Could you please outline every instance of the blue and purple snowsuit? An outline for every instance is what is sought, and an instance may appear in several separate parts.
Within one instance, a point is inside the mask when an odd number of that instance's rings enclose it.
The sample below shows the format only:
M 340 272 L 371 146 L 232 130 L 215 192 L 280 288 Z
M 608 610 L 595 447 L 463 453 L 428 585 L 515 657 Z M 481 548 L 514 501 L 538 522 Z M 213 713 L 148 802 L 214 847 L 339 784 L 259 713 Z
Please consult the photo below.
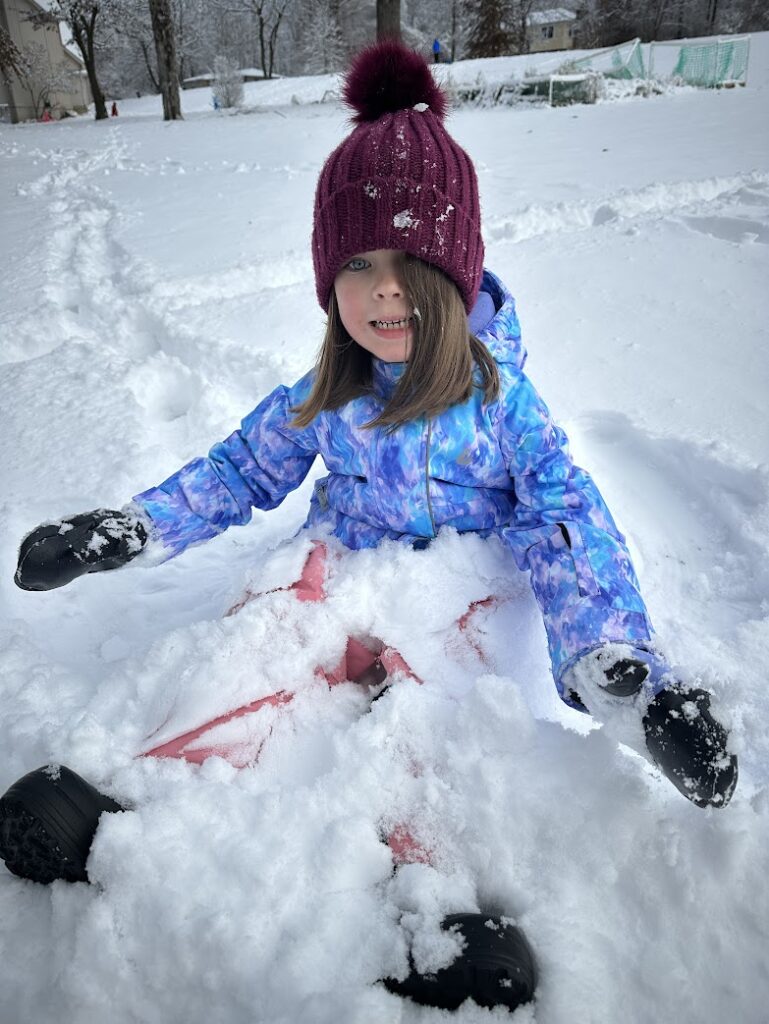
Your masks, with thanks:
M 652 629 L 625 543 L 590 475 L 571 461 L 567 440 L 522 369 L 526 357 L 512 296 L 492 273 L 485 271 L 478 305 L 470 317 L 471 328 L 495 357 L 501 380 L 500 395 L 486 406 L 481 389 L 437 417 L 413 421 L 391 432 L 365 427 L 382 409 L 406 366 L 373 360 L 373 391 L 336 410 L 322 412 L 305 429 L 292 427 L 292 410 L 310 395 L 314 370 L 291 387 L 279 386 L 242 421 L 240 429 L 212 448 L 207 458 L 194 459 L 163 483 L 133 498 L 153 520 L 153 537 L 171 558 L 190 546 L 250 520 L 252 508 L 273 509 L 303 481 L 320 454 L 329 474 L 316 482 L 305 528 L 326 528 L 351 549 L 375 547 L 385 538 L 423 547 L 442 527 L 500 537 L 512 552 L 520 569 L 530 571 L 533 589 L 544 618 L 555 681 L 561 696 L 571 703 L 563 674 L 580 656 L 608 642 L 629 644 L 642 650 L 652 647 Z

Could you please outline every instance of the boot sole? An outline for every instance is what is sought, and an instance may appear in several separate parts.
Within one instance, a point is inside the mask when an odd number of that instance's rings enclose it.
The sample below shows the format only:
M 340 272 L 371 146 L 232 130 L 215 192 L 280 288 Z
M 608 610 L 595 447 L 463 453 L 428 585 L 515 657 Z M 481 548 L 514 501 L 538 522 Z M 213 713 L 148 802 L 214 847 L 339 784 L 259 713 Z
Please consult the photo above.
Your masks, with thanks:
M 100 816 L 105 811 L 118 811 L 123 809 L 119 804 L 102 794 L 72 771 L 62 766 L 55 775 L 48 767 L 38 769 L 14 783 L 0 800 L 0 853 L 10 871 L 22 877 L 46 884 L 56 879 L 71 881 L 88 881 L 85 865 Z

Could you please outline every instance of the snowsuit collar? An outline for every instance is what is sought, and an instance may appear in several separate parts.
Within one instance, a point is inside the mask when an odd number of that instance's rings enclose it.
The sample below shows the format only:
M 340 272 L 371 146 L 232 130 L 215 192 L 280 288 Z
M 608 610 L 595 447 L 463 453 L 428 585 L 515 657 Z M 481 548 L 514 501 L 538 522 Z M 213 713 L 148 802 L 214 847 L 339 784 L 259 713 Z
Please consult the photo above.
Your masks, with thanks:
M 497 363 L 514 365 L 522 369 L 526 358 L 526 352 L 522 346 L 513 297 L 499 278 L 489 271 L 484 270 L 479 297 L 469 317 L 471 328 L 479 339 L 486 345 Z M 372 382 L 374 392 L 381 398 L 388 401 L 407 367 L 407 362 L 387 362 L 372 358 Z M 493 312 L 490 319 L 483 324 L 484 310 L 491 308 L 493 303 Z

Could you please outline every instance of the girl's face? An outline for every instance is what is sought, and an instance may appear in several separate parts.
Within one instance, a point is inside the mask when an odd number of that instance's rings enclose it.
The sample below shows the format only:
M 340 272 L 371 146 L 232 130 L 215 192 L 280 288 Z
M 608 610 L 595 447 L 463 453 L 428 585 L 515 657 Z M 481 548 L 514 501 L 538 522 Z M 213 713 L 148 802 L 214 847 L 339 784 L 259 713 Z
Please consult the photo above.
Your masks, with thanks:
M 413 311 L 408 300 L 402 273 L 403 253 L 398 250 L 376 250 L 355 255 L 338 272 L 334 282 L 335 295 L 342 323 L 353 340 L 377 358 L 387 362 L 408 361 L 412 347 L 414 323 Z

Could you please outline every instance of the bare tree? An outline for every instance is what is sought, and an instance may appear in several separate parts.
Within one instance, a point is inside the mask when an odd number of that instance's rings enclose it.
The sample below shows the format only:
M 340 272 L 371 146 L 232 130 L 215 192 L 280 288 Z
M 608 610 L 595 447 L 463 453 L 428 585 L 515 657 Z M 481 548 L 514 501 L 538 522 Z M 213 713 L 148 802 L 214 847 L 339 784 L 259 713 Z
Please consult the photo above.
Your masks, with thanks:
M 713 31 L 716 25 L 719 5 L 719 0 L 708 0 L 707 4 L 706 21 L 709 31 Z
M 581 0 L 581 6 L 576 24 L 576 45 L 581 48 L 588 48 L 615 45 L 638 36 L 645 41 L 662 40 L 714 34 L 764 30 L 769 27 L 769 4 L 764 0 Z
M 529 49 L 529 16 L 541 5 L 539 0 L 464 0 L 462 14 L 466 43 L 465 56 L 473 58 L 501 56 L 511 54 L 527 53 Z
M 230 9 L 232 13 L 248 11 L 256 23 L 258 35 L 261 65 L 265 78 L 272 78 L 274 71 L 277 40 L 281 25 L 292 0 L 241 0 L 239 5 Z
M 643 34 L 644 30 L 643 24 L 646 13 L 644 0 L 584 0 L 575 28 L 575 44 L 580 48 L 590 48 L 616 45 Z M 683 0 L 689 4 L 692 0 Z
M 95 120 L 108 118 L 105 99 L 97 74 L 95 50 L 95 41 L 100 4 L 97 0 L 55 0 L 61 10 L 63 18 L 71 30 L 73 38 L 80 51 L 87 73 L 95 107 Z
M 164 120 L 173 120 L 182 118 L 179 90 L 179 70 L 176 55 L 174 24 L 169 0 L 149 0 L 149 7 L 151 16 L 157 61 L 158 75 L 163 104 Z
M 465 28 L 462 16 L 462 0 L 450 0 L 449 25 L 449 55 L 452 62 L 456 59 L 458 48 L 461 47 L 464 41 L 464 34 Z
M 97 28 L 99 15 L 105 3 L 100 0 L 50 0 L 49 10 L 29 15 L 28 20 L 34 24 L 42 26 L 63 22 L 67 24 L 84 62 L 94 102 L 96 120 L 108 118 L 105 99 L 97 74 L 95 49 Z
M 303 60 L 303 70 L 312 74 L 327 73 L 337 71 L 344 65 L 345 49 L 342 37 L 340 22 L 339 0 L 303 0 L 299 49 Z
M 105 65 L 109 67 L 110 77 L 115 84 L 114 92 L 121 94 L 126 87 L 134 87 L 138 79 L 144 86 L 148 83 L 155 92 L 161 92 L 157 72 L 153 32 L 148 6 L 133 0 L 111 0 L 111 32 L 108 40 L 100 46 L 99 51 Z M 143 71 L 137 71 L 136 65 L 141 60 Z
M 549 0 L 400 0 L 401 37 L 427 55 L 436 36 L 450 58 L 511 53 L 526 48 L 524 25 L 526 16 L 537 9 L 580 6 L 580 15 L 575 24 L 577 46 L 588 49 L 618 44 L 634 37 L 667 39 L 717 32 L 747 32 L 769 28 L 769 2 L 765 0 L 572 0 L 566 5 Z M 333 72 L 344 66 L 348 57 L 377 36 L 377 5 L 370 0 L 168 0 L 174 22 L 179 79 L 211 70 L 216 56 L 224 55 L 242 67 L 260 65 L 268 77 L 277 72 L 293 74 Z M 112 91 L 160 88 L 148 0 L 99 0 L 101 11 L 98 28 L 96 58 Z
M 6 30 L 0 24 L 0 75 L 7 79 L 13 76 L 20 76 L 25 70 L 25 61 L 23 56 Z
M 509 54 L 511 50 L 511 36 L 506 20 L 506 0 L 465 0 L 465 11 L 468 27 L 466 57 L 473 58 L 499 56 Z
M 506 23 L 508 30 L 511 47 L 511 52 L 520 54 L 529 52 L 529 16 L 535 6 L 535 0 L 512 0 L 507 4 L 506 17 Z
M 645 41 L 653 41 L 664 37 L 662 29 L 670 13 L 671 0 L 648 0 L 644 5 L 642 22 L 642 30 L 637 34 Z M 709 5 L 715 4 L 718 0 L 708 0 Z
M 733 7 L 733 21 L 734 29 L 738 32 L 757 32 L 769 29 L 769 6 L 765 0 L 735 0 Z

